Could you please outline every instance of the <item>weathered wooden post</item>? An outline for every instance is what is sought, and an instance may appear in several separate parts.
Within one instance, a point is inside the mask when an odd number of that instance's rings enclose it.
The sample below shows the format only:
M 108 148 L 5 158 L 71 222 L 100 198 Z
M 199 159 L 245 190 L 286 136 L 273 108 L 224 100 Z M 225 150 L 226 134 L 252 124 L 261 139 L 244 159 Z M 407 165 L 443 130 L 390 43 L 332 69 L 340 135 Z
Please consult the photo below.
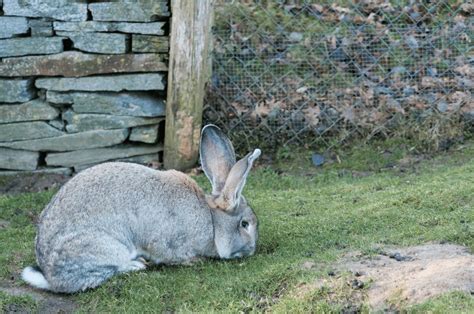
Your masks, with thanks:
M 186 169 L 192 167 L 197 162 L 200 133 L 202 121 L 203 102 L 206 82 L 209 76 L 208 71 L 212 16 L 212 0 L 189 1 L 185 0 L 171 0 L 171 6 L 172 18 L 170 34 L 170 52 L 167 95 L 164 159 L 164 167 L 168 169 Z

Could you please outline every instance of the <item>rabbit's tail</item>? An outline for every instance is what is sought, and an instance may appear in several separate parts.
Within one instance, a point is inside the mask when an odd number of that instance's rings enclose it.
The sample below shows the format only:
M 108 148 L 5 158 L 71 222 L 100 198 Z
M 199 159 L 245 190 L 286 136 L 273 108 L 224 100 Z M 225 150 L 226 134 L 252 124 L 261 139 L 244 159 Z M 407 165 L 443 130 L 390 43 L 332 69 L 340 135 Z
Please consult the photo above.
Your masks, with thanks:
M 22 272 L 21 276 L 23 280 L 32 286 L 33 286 L 40 289 L 50 290 L 50 286 L 43 274 L 40 268 L 36 266 L 32 267 L 30 266 L 25 268 Z

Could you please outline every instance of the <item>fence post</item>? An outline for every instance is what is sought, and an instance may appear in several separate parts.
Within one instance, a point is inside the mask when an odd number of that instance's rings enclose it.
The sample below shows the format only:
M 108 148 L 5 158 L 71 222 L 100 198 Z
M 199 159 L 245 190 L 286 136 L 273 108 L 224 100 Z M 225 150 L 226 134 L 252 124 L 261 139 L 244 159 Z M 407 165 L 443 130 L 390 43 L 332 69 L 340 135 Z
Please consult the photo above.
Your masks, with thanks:
M 169 169 L 177 169 L 182 170 L 192 167 L 197 161 L 201 126 L 205 85 L 208 75 L 208 68 L 211 33 L 212 0 L 189 1 L 185 0 L 171 0 L 171 7 L 172 17 L 170 35 L 170 49 L 166 111 L 164 155 L 164 168 Z

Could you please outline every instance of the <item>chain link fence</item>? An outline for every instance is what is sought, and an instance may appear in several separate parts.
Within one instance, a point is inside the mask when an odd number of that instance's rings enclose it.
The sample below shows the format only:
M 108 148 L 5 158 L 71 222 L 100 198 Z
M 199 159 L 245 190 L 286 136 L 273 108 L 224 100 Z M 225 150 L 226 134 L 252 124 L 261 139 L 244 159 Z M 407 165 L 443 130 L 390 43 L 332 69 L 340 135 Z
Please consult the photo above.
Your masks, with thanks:
M 441 148 L 451 141 L 460 138 L 474 122 L 474 106 L 472 95 L 474 86 L 473 23 L 473 4 L 465 1 L 382 1 L 365 0 L 355 1 L 265 1 L 249 0 L 233 1 L 217 0 L 215 10 L 213 70 L 204 111 L 204 120 L 218 125 L 225 129 L 231 137 L 237 149 L 246 150 L 255 145 L 271 147 L 288 144 L 296 144 L 329 148 L 355 138 L 383 138 L 401 136 L 414 139 L 435 148 Z

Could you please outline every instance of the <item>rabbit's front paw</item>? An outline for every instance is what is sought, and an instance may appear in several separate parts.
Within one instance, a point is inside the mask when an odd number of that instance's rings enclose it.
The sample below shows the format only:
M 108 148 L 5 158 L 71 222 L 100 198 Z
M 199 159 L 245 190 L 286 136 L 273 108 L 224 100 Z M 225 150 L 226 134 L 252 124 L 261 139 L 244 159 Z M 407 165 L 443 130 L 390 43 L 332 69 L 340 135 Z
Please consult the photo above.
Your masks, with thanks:
M 146 265 L 142 262 L 138 260 L 133 260 L 123 267 L 121 271 L 124 272 L 138 271 L 146 269 Z

